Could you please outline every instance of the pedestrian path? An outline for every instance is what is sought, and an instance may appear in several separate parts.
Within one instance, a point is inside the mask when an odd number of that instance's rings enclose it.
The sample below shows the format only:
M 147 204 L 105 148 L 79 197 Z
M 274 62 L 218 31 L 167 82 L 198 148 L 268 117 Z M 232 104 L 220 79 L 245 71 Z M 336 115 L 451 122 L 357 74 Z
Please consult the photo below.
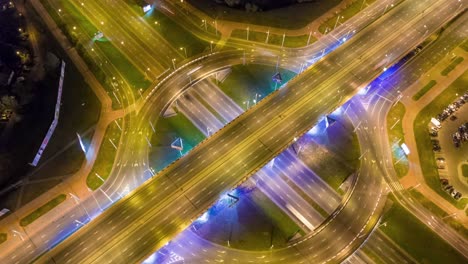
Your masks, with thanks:
M 403 132 L 405 136 L 405 142 L 411 151 L 408 157 L 409 163 L 409 171 L 407 175 L 403 177 L 400 181 L 405 189 L 411 188 L 415 188 L 430 200 L 449 214 L 456 214 L 459 221 L 468 227 L 468 218 L 465 214 L 465 211 L 457 208 L 438 194 L 427 185 L 421 170 L 419 156 L 414 131 L 414 121 L 417 115 L 424 107 L 430 103 L 452 83 L 468 69 L 468 53 L 459 47 L 449 54 L 406 90 L 401 101 L 407 109 L 411 109 L 411 111 L 406 111 L 402 121 Z M 460 56 L 464 57 L 464 61 L 458 65 L 455 69 L 446 76 L 442 76 L 440 73 L 449 63 L 452 56 Z M 431 80 L 436 80 L 437 84 L 422 97 L 417 101 L 412 100 L 412 96 Z

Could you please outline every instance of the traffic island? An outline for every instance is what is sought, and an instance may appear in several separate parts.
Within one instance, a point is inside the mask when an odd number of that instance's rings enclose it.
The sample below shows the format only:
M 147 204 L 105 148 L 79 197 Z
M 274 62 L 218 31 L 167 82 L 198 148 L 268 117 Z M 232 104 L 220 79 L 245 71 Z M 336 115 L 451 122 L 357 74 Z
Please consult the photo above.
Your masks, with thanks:
M 408 173 L 409 169 L 409 162 L 405 152 L 401 145 L 405 142 L 402 124 L 403 117 L 406 111 L 405 106 L 399 102 L 392 107 L 388 113 L 387 118 L 387 127 L 388 131 L 389 143 L 392 149 L 392 162 L 398 178 L 402 178 Z
M 47 213 L 66 200 L 67 196 L 64 194 L 60 194 L 42 206 L 38 208 L 28 215 L 20 220 L 20 226 L 24 227 L 29 225 L 39 218 Z
M 0 233 L 0 244 L 1 244 L 7 240 L 7 234 L 5 233 Z
M 95 161 L 92 169 L 86 180 L 87 185 L 89 189 L 94 190 L 98 189 L 105 181 L 109 176 L 112 170 L 120 141 L 122 133 L 123 121 L 121 117 L 113 122 L 107 127 L 105 134 Z

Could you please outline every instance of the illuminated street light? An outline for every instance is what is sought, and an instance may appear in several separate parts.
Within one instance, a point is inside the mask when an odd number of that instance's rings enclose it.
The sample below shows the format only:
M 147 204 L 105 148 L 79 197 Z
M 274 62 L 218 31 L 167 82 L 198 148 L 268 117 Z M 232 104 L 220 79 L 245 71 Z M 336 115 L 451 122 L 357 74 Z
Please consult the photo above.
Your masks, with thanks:
M 340 18 L 344 18 L 344 16 L 338 16 L 334 27 L 333 29 L 335 29 L 337 25 Z
M 185 57 L 187 58 L 188 56 L 187 57 L 187 52 L 185 47 L 181 47 L 178 49 L 183 50 L 184 50 Z
M 204 25 L 205 31 L 207 31 L 207 22 L 204 18 L 202 21 L 202 22 Z

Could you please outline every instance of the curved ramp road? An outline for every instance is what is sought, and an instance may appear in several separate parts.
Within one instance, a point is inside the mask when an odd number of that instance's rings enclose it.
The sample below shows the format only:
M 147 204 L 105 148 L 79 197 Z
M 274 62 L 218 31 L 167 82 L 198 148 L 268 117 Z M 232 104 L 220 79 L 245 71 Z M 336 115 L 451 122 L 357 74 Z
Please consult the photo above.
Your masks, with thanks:
M 177 161 L 159 173 L 159 175 L 118 202 L 87 226 L 43 256 L 38 262 L 73 263 L 132 263 L 140 261 L 156 249 L 161 247 L 189 225 L 191 221 L 210 206 L 222 192 L 231 188 L 245 179 L 287 146 L 293 139 L 309 129 L 320 117 L 330 112 L 353 95 L 387 66 L 413 48 L 428 34 L 440 27 L 443 22 L 461 10 L 459 1 L 427 0 L 423 1 L 406 1 L 358 34 L 354 38 L 321 61 L 291 81 L 285 86 L 239 117 Z M 287 248 L 251 254 L 263 254 L 270 262 L 281 263 L 308 262 L 313 263 L 338 262 L 347 256 L 359 246 L 376 221 L 382 192 L 380 188 L 374 193 L 369 192 L 369 186 L 379 186 L 383 172 L 378 162 L 369 162 L 369 166 L 365 166 L 358 178 L 354 191 L 346 204 L 333 214 L 332 219 L 314 233 Z M 176 89 L 166 85 L 178 83 L 183 86 L 187 79 L 186 75 L 195 65 L 190 65 L 172 77 L 173 81 L 167 80 L 157 88 L 169 92 L 150 99 L 140 112 L 141 124 L 136 127 L 132 147 L 125 150 L 123 157 L 131 161 L 140 154 L 147 153 L 144 137 L 138 136 L 140 131 L 147 130 L 147 122 L 161 105 L 156 103 L 166 102 L 174 96 L 170 91 Z M 220 53 L 199 62 L 203 67 L 192 75 L 193 80 L 212 69 L 225 67 L 243 60 L 233 53 L 230 58 L 228 54 Z M 370 147 L 369 156 L 375 151 Z

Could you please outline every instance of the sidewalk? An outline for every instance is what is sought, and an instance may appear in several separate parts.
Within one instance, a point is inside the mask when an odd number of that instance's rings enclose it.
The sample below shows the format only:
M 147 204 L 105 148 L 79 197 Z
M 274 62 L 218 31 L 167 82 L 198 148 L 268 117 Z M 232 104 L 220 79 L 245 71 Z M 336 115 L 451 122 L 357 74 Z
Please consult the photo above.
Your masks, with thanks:
M 86 183 L 86 179 L 93 166 L 106 131 L 107 126 L 116 119 L 124 116 L 128 111 L 124 109 L 113 111 L 111 108 L 111 101 L 105 90 L 98 81 L 82 59 L 78 54 L 55 24 L 55 23 L 40 3 L 36 0 L 32 0 L 31 3 L 53 34 L 98 98 L 101 103 L 101 112 L 86 158 L 79 171 L 58 185 L 43 194 L 21 208 L 0 221 L 0 232 L 4 232 L 8 233 L 8 239 L 0 245 L 1 252 L 11 252 L 23 247 L 24 243 L 21 239 L 17 239 L 13 233 L 13 229 L 27 235 L 25 239 L 31 241 L 35 247 L 39 243 L 45 243 L 37 240 L 38 235 L 43 232 L 45 227 L 61 218 L 66 213 L 76 207 L 76 205 L 68 193 L 72 193 L 80 198 L 88 197 L 91 193 L 88 189 Z M 66 194 L 67 198 L 64 202 L 47 213 L 47 217 L 40 217 L 33 223 L 24 228 L 19 225 L 19 220 L 26 216 L 58 195 L 59 194 Z M 133 109 L 129 106 L 129 110 Z
M 411 111 L 407 111 L 403 117 L 402 124 L 406 142 L 405 142 L 412 151 L 408 158 L 410 166 L 408 174 L 400 180 L 401 184 L 406 188 L 418 186 L 417 190 L 449 214 L 458 214 L 458 220 L 468 227 L 468 217 L 466 217 L 464 210 L 459 210 L 449 202 L 443 198 L 428 186 L 427 186 L 420 166 L 420 162 L 414 132 L 414 121 L 417 115 L 425 106 L 429 104 L 454 81 L 468 69 L 468 54 L 458 46 L 453 52 L 457 56 L 461 56 L 466 59 L 460 64 L 447 76 L 442 76 L 440 73 L 449 63 L 451 55 L 447 56 L 432 68 L 428 72 L 412 85 L 404 92 L 404 96 L 400 101 L 405 105 L 406 109 L 411 109 Z M 431 80 L 436 80 L 437 84 L 427 93 L 417 101 L 412 100 L 412 96 L 422 88 L 426 84 Z
M 268 31 L 272 34 L 276 34 L 280 35 L 284 34 L 287 36 L 294 36 L 307 35 L 312 32 L 314 37 L 319 38 L 323 35 L 318 31 L 319 26 L 330 17 L 334 16 L 335 13 L 340 11 L 356 0 L 343 0 L 343 1 L 325 13 L 302 28 L 298 29 L 285 29 L 259 25 L 243 23 L 225 20 L 217 20 L 217 28 L 223 37 L 229 37 L 234 29 L 245 30 L 248 26 L 250 31 L 266 32 Z M 183 8 L 188 10 L 191 15 L 196 16 L 201 20 L 208 19 L 213 20 L 210 16 L 194 7 L 188 2 L 183 3 Z

